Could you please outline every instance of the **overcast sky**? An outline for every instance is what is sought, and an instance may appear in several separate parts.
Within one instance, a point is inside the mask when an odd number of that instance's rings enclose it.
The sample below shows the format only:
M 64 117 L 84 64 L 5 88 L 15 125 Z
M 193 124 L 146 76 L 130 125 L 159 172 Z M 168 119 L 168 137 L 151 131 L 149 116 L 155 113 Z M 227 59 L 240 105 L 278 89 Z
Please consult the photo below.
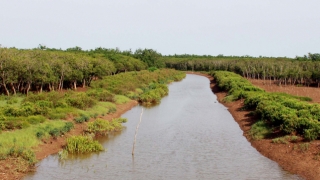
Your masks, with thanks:
M 0 0 L 0 44 L 5 47 L 32 48 L 42 44 L 48 47 L 65 49 L 69 47 L 79 46 L 85 49 L 93 49 L 97 47 L 114 48 L 118 47 L 123 50 L 142 48 L 151 48 L 165 55 L 170 54 L 206 54 L 215 55 L 222 54 L 226 55 L 277 56 L 295 57 L 297 55 L 303 55 L 309 53 L 320 53 L 320 0 Z

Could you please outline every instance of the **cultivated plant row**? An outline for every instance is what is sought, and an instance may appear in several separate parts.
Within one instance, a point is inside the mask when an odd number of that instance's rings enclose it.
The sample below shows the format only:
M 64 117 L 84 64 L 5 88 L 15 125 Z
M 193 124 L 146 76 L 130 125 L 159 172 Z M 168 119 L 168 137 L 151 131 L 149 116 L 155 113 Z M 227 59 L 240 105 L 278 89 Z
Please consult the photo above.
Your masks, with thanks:
M 299 134 L 307 140 L 314 140 L 320 137 L 320 104 L 310 103 L 311 99 L 307 97 L 302 97 L 294 96 L 283 93 L 269 93 L 252 85 L 248 80 L 234 73 L 225 71 L 215 71 L 211 73 L 215 78 L 219 87 L 228 92 L 227 100 L 233 100 L 244 99 L 244 108 L 255 110 L 255 114 L 257 115 L 270 126 L 287 134 Z

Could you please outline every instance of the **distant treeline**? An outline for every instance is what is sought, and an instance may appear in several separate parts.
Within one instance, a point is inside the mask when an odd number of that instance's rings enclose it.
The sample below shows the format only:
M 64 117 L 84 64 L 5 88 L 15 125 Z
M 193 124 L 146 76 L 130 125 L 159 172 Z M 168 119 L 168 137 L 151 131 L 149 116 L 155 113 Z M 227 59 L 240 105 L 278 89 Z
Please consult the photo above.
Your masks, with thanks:
M 243 77 L 267 80 L 271 81 L 275 81 L 280 84 L 303 84 L 308 86 L 314 83 L 318 83 L 318 87 L 320 84 L 320 54 L 310 54 L 302 59 L 299 57 L 295 58 L 291 58 L 281 57 L 276 58 L 266 57 L 268 58 L 260 57 L 261 58 L 255 57 L 256 58 L 250 57 L 213 57 L 209 58 L 201 57 L 171 57 L 173 56 L 162 57 L 162 60 L 165 64 L 167 68 L 173 68 L 179 70 L 200 71 L 204 71 L 221 70 L 234 72 L 243 76 Z
M 115 49 L 109 49 L 101 47 L 89 50 L 84 50 L 78 46 L 66 49 L 66 50 L 51 48 L 41 45 L 33 49 L 21 49 L 0 47 L 0 93 L 8 94 L 15 94 L 18 92 L 28 94 L 29 90 L 42 92 L 44 90 L 49 91 L 67 89 L 77 89 L 77 86 L 89 86 L 92 80 L 101 77 L 127 71 L 140 71 L 151 67 L 164 68 L 174 68 L 180 70 L 209 71 L 214 70 L 225 70 L 235 72 L 247 78 L 256 78 L 268 80 L 274 80 L 280 83 L 291 83 L 289 84 L 303 83 L 307 85 L 320 82 L 320 54 L 314 54 L 310 53 L 302 57 L 291 58 L 283 57 L 252 57 L 247 55 L 243 56 L 225 56 L 221 54 L 216 56 L 206 55 L 192 55 L 188 54 L 176 55 L 169 55 L 165 56 L 153 49 L 137 49 L 136 51 Z

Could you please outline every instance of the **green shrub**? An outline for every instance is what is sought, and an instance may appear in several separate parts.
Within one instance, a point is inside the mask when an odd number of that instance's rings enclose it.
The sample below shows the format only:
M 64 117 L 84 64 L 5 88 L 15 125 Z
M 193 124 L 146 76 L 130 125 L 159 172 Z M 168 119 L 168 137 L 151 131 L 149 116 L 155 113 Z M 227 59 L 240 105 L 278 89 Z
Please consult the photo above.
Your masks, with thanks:
M 81 109 L 84 109 L 92 107 L 97 103 L 94 99 L 88 96 L 84 93 L 77 93 L 70 95 L 66 100 L 67 104 L 73 107 Z
M 10 98 L 8 101 L 7 99 L 7 104 L 14 104 L 18 103 L 18 99 L 14 97 Z
M 148 71 L 153 72 L 159 69 L 156 67 L 150 67 L 149 66 Z
M 64 119 L 66 118 L 68 114 L 72 114 L 72 115 L 76 114 L 75 112 L 75 108 L 69 107 L 64 108 L 60 107 L 56 107 L 58 108 L 51 109 L 47 116 L 50 119 L 55 120 L 60 119 Z
M 65 148 L 69 153 L 85 153 L 102 151 L 104 149 L 101 144 L 97 141 L 95 141 L 89 136 L 73 136 L 69 138 L 67 138 L 67 144 Z
M 298 136 L 291 136 L 291 139 L 289 139 L 293 142 L 297 142 L 298 140 Z
M 77 123 L 81 123 L 89 121 L 90 117 L 84 114 L 82 114 L 78 117 L 74 118 L 74 121 Z
M 308 150 L 309 150 L 310 143 L 301 143 L 303 144 L 299 144 L 299 147 L 300 151 L 304 152 Z
M 45 135 L 45 132 L 42 131 L 38 131 L 36 134 L 36 136 L 38 139 L 42 139 Z
M 42 123 L 47 119 L 43 116 L 39 115 L 35 116 L 31 116 L 27 117 L 27 121 L 31 124 L 37 124 Z
M 114 119 L 120 123 L 126 123 L 127 122 L 127 118 L 120 118 L 122 117 Z
M 122 127 L 121 123 L 128 121 L 125 119 L 127 118 L 115 118 L 117 119 L 112 119 L 111 121 L 100 119 L 94 120 L 96 121 L 90 122 L 88 123 L 88 127 L 86 131 L 89 133 L 99 134 L 104 135 L 111 131 L 118 131 L 122 129 Z
M 222 101 L 226 103 L 232 102 L 232 101 L 236 100 L 236 97 L 235 99 L 233 95 L 229 95 L 225 97 L 224 97 Z
M 99 88 L 90 90 L 86 93 L 89 94 L 87 95 L 99 101 L 107 101 L 112 102 L 114 101 L 114 97 L 115 95 L 104 89 Z
M 74 128 L 74 124 L 71 122 L 66 122 L 64 126 L 62 127 L 61 132 L 64 133 L 68 132 L 72 129 Z
M 15 145 L 11 147 L 6 155 L 9 156 L 14 157 L 18 158 L 16 157 L 21 157 L 27 161 L 31 165 L 35 164 L 37 162 L 35 154 L 33 151 L 22 146 L 17 146 Z
M 122 95 L 115 95 L 114 98 L 114 102 L 117 104 L 123 104 L 128 102 L 131 100 L 127 97 Z
M 298 138 L 297 136 L 288 136 L 287 134 L 287 136 L 276 138 L 272 140 L 273 143 L 284 144 L 288 144 L 290 140 L 292 142 L 297 142 Z
M 270 128 L 266 122 L 259 120 L 261 121 L 258 121 L 252 125 L 250 130 L 249 133 L 253 139 L 257 140 L 265 138 L 272 133 L 272 129 Z
M 50 130 L 49 133 L 53 138 L 56 138 L 61 135 L 61 130 L 57 128 L 54 128 Z

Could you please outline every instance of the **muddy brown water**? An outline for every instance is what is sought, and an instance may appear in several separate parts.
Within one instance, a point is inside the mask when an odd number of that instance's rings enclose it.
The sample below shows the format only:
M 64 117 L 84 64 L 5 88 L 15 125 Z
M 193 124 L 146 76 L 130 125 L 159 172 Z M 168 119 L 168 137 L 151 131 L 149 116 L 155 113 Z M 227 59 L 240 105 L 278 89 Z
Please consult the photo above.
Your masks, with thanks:
M 136 180 L 147 179 L 229 179 L 243 179 L 247 180 L 264 179 L 301 179 L 300 177 L 285 171 L 275 162 L 263 156 L 253 148 L 243 135 L 242 131 L 226 108 L 218 102 L 216 97 L 212 92 L 209 86 L 209 81 L 206 77 L 188 74 L 186 78 L 180 82 L 172 83 L 169 87 L 169 95 L 162 99 L 159 105 L 149 108 L 145 108 L 138 132 L 134 158 L 131 154 L 134 136 L 136 127 L 139 121 L 142 106 L 137 106 L 121 116 L 128 118 L 128 122 L 124 124 L 126 128 L 121 132 L 99 140 L 108 151 L 72 157 L 61 162 L 57 155 L 52 155 L 38 163 L 37 172 L 28 175 L 24 180 L 75 179 L 132 179 Z

